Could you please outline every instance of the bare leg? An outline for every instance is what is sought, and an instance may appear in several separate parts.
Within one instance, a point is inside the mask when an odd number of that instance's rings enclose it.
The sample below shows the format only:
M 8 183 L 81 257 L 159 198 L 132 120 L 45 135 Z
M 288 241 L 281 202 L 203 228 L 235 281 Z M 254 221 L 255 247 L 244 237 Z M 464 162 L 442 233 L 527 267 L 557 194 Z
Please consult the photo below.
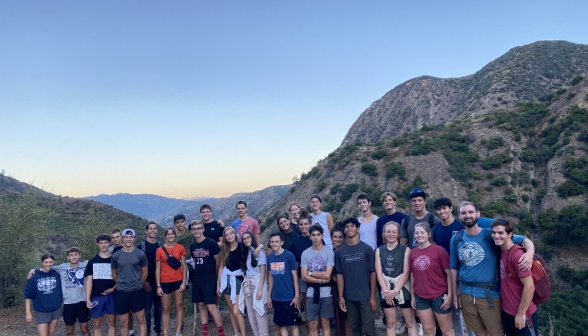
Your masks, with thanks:
M 215 304 L 210 304 L 206 306 L 208 309 L 213 318 L 214 323 L 215 323 L 217 328 L 223 326 L 223 323 L 222 318 L 219 312 L 218 313 L 217 305 Z M 208 318 L 207 314 L 205 314 L 206 321 Z
M 124 314 L 118 315 L 120 328 L 120 336 L 128 336 L 129 334 L 129 325 L 130 313 L 128 313 Z
M 439 314 L 435 313 L 435 317 L 437 320 L 443 336 L 454 336 L 454 333 L 452 329 L 452 315 L 451 313 L 445 314 Z
M 298 326 L 296 325 L 295 325 L 291 327 L 292 333 L 293 336 L 298 336 L 300 335 Z
M 85 336 L 91 336 L 90 331 L 88 326 L 88 322 L 84 322 L 86 323 L 80 323 L 80 329 L 81 333 Z
M 174 292 L 175 303 L 176 313 L 176 333 L 181 333 L 181 328 L 183 324 L 184 317 L 183 300 L 183 296 L 184 292 L 178 290 Z
M 38 335 L 41 336 L 48 336 L 49 332 L 49 324 L 51 323 L 42 323 L 44 324 L 39 324 L 37 325 Z
M 408 335 L 409 336 L 418 336 L 418 328 L 415 319 L 414 310 L 411 308 L 402 308 L 401 310 L 404 320 Z
M 108 329 L 108 336 L 116 336 L 116 315 L 112 314 L 113 315 L 106 315 L 107 319 Z
M 316 320 L 312 320 L 314 321 L 307 321 L 307 325 L 309 334 L 311 336 L 318 336 L 318 321 Z
M 433 336 L 434 334 L 435 325 L 434 316 L 432 309 L 427 309 L 425 310 L 418 310 L 417 313 L 420 319 L 423 329 L 424 336 Z
M 230 295 L 224 295 L 225 299 L 226 303 L 227 301 L 227 306 L 229 311 L 229 315 L 231 323 L 234 333 L 237 333 L 239 329 L 238 328 L 238 324 L 235 317 L 233 313 L 233 305 L 230 299 Z
M 164 335 L 168 335 L 169 329 L 170 320 L 171 300 L 171 294 L 164 294 L 161 301 L 162 303 L 162 331 Z
M 386 318 L 386 336 L 396 336 L 396 308 L 384 308 L 383 310 Z
M 94 336 L 102 335 L 102 330 L 103 318 L 104 316 L 101 317 L 93 319 L 93 326 L 94 324 L 93 332 Z
M 231 306 L 231 313 L 233 314 L 238 325 L 238 327 L 242 336 L 246 336 L 245 322 L 243 316 L 240 311 L 238 307 L 239 297 L 237 294 L 235 302 L 237 302 Z
M 323 330 L 323 336 L 329 336 L 331 335 L 330 328 L 330 319 L 328 318 L 320 318 L 322 330 Z
M 145 315 L 145 311 L 144 309 L 134 313 L 137 320 L 139 328 L 139 335 L 142 336 L 147 336 L 147 328 Z
M 71 326 L 66 325 L 66 335 L 69 336 L 74 336 L 75 332 L 75 322 L 74 325 L 69 325 Z

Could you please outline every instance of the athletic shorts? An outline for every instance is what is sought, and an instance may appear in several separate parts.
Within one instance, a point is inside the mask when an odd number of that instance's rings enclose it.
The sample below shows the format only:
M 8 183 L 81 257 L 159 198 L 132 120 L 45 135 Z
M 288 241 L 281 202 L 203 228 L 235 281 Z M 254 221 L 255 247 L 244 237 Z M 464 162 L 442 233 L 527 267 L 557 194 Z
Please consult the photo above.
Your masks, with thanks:
M 447 294 L 443 294 L 435 299 L 429 300 L 420 297 L 414 293 L 415 299 L 416 310 L 423 310 L 432 309 L 434 313 L 441 314 L 446 314 L 451 313 L 453 309 L 453 305 L 447 310 L 443 310 L 441 307 L 444 302 L 443 296 Z
M 280 327 L 291 326 L 297 325 L 293 314 L 295 309 L 294 305 L 290 305 L 291 301 L 280 301 L 272 300 L 272 304 L 274 311 L 274 315 L 273 320 L 274 324 Z
M 320 299 L 319 303 L 314 303 L 313 297 L 307 296 L 306 305 L 306 321 L 316 321 L 320 318 L 330 318 L 334 317 L 334 307 L 333 300 L 332 296 L 321 298 Z
M 299 289 L 300 293 L 306 293 L 307 291 L 308 286 L 307 282 L 303 281 L 301 276 L 298 277 Z
M 161 287 L 164 294 L 170 294 L 178 290 L 183 282 L 183 280 L 180 280 L 178 281 L 166 283 L 161 283 Z
M 89 321 L 90 317 L 90 311 L 87 307 L 85 301 L 81 301 L 73 304 L 63 304 L 63 319 L 66 326 L 70 326 L 75 325 L 76 322 L 85 323 Z
M 35 311 L 35 316 L 36 324 L 38 325 L 42 324 L 49 323 L 54 320 L 57 320 L 62 317 L 62 309 L 60 305 L 57 309 L 51 312 L 41 312 Z
M 99 303 L 90 310 L 90 315 L 92 319 L 102 318 L 105 314 L 110 315 L 116 315 L 114 300 L 114 293 L 111 293 L 107 295 L 99 295 L 95 297 L 90 300 L 92 302 L 96 301 Z
M 239 295 L 242 283 L 244 279 L 243 277 L 239 276 L 237 277 L 236 278 L 236 294 Z M 227 287 L 223 290 L 222 294 L 226 295 L 230 295 L 231 291 L 230 284 L 230 276 L 227 276 Z
M 386 301 L 382 300 L 380 302 L 382 310 L 383 309 L 394 308 L 398 307 L 402 309 L 411 308 L 412 308 L 411 301 L 409 297 L 407 300 L 406 296 L 405 296 L 403 305 L 398 303 L 398 299 L 394 298 L 393 300 L 394 304 L 394 306 L 389 305 Z
M 216 278 L 212 278 L 207 280 L 202 279 L 198 280 L 192 282 L 192 302 L 195 303 L 213 304 L 217 304 L 217 298 L 216 294 L 217 288 L 217 282 Z
M 115 310 L 117 315 L 122 315 L 127 314 L 130 310 L 134 313 L 145 309 L 146 303 L 146 294 L 145 290 L 141 288 L 137 290 L 131 291 L 115 291 L 115 295 L 114 299 L 115 303 Z

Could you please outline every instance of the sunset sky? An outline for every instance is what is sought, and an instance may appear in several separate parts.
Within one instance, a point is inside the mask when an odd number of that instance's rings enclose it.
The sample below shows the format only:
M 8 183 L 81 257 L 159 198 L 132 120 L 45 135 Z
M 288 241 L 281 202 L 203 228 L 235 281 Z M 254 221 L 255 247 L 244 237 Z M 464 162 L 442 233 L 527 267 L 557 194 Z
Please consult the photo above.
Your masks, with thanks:
M 534 1 L 409 1 L 127 1 L 3 1 L 0 12 L 0 171 L 60 195 L 86 196 L 104 193 L 151 193 L 169 197 L 222 196 L 291 182 L 293 176 L 305 172 L 338 147 L 350 126 L 365 108 L 395 86 L 415 76 L 457 77 L 471 74 L 513 47 L 541 40 L 563 40 L 588 44 L 587 1 L 538 2 Z

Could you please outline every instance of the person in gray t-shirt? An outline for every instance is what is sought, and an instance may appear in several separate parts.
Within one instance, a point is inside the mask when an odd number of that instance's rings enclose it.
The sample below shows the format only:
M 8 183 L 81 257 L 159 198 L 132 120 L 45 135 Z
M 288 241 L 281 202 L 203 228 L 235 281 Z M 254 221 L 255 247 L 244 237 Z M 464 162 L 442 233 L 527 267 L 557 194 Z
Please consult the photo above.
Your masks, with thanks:
M 423 222 L 428 223 L 431 229 L 436 225 L 440 224 L 440 220 L 435 216 L 427 211 L 425 207 L 426 203 L 426 195 L 424 191 L 420 189 L 414 189 L 410 191 L 409 196 L 413 213 L 412 213 L 401 221 L 400 243 L 407 246 L 412 249 L 418 247 L 418 243 L 414 240 L 414 229 L 416 224 Z

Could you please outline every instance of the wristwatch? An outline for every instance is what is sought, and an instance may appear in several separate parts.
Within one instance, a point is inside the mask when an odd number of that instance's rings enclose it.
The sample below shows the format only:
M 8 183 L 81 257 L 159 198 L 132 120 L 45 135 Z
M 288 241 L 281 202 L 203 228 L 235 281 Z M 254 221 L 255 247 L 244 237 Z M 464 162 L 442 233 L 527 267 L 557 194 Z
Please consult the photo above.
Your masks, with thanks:
M 161 284 L 157 284 L 157 287 L 161 287 Z
M 312 271 L 308 270 L 308 276 L 312 276 Z

